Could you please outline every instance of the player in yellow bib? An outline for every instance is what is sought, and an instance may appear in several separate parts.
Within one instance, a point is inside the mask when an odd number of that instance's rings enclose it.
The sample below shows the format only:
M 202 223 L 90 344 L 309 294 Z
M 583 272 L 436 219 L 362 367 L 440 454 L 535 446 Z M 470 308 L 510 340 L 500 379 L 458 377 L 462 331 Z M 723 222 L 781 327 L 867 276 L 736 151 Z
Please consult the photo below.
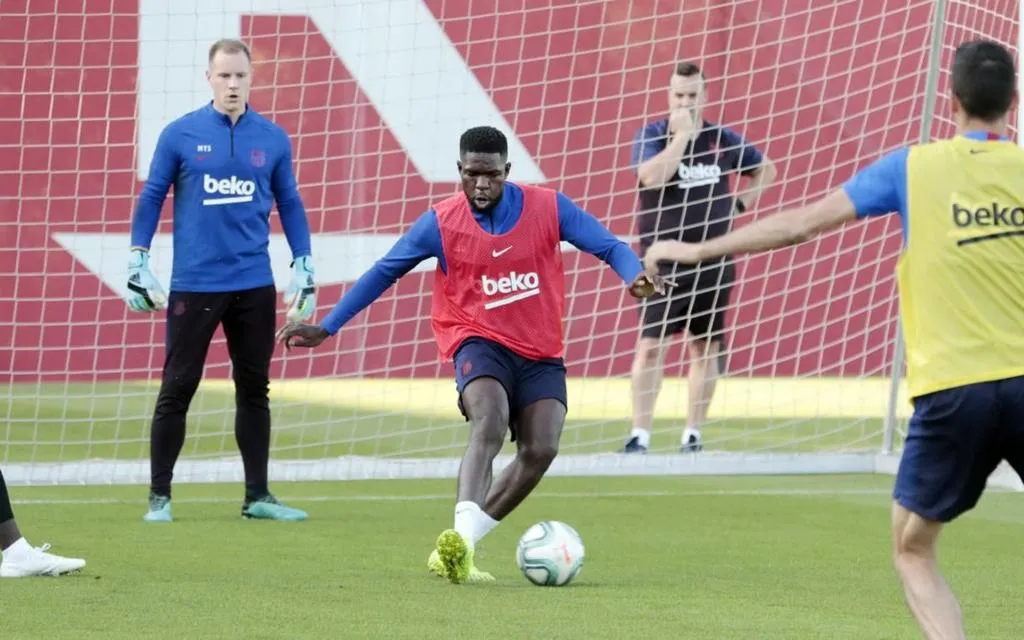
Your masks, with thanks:
M 953 60 L 951 108 L 958 130 L 954 138 L 891 152 L 860 172 L 840 188 L 813 205 L 768 216 L 721 237 L 697 245 L 669 241 L 654 244 L 645 256 L 645 267 L 654 274 L 660 260 L 693 264 L 729 254 L 756 252 L 791 245 L 855 219 L 895 212 L 902 218 L 905 245 L 897 267 L 900 308 L 907 349 L 907 382 L 914 407 L 894 488 L 892 514 L 894 558 L 910 608 L 928 639 L 965 637 L 959 604 L 938 570 L 935 545 L 943 525 L 974 507 L 984 491 L 986 480 L 1003 459 L 1024 477 L 1024 151 L 1006 136 L 1008 114 L 1016 99 L 1014 63 L 1010 53 L 998 43 L 978 40 L 960 44 Z

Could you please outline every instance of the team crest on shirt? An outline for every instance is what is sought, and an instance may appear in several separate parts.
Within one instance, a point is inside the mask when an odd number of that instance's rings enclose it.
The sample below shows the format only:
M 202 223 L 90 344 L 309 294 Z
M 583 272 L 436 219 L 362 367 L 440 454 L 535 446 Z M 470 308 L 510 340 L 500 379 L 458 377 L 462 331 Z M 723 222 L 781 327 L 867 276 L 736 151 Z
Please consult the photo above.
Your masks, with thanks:
M 253 149 L 250 155 L 251 162 L 254 167 L 263 167 L 266 162 L 266 155 L 263 150 Z

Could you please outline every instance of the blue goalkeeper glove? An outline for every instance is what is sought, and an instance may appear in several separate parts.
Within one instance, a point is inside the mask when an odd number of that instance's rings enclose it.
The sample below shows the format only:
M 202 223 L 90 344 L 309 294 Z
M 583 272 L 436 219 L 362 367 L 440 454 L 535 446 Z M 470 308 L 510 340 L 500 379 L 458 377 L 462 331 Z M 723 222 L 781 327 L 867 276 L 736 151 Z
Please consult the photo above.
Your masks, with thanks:
M 149 268 L 149 255 L 147 251 L 140 249 L 132 249 L 129 256 L 127 289 L 128 293 L 128 305 L 133 311 L 146 312 L 151 312 L 164 309 L 167 305 L 167 295 Z
M 314 279 L 314 271 L 311 256 L 304 256 L 295 259 L 292 264 L 293 274 L 289 285 L 284 294 L 284 302 L 287 307 L 286 317 L 289 322 L 296 322 L 308 320 L 315 313 L 316 301 Z

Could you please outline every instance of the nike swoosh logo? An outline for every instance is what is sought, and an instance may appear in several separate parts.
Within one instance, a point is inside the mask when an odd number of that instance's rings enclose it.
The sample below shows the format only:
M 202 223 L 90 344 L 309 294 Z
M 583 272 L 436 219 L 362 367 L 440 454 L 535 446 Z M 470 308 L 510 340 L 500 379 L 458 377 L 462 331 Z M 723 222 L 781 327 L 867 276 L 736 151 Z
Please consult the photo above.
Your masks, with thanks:
M 492 250 L 492 257 L 497 258 L 509 251 L 512 247 L 510 246 L 500 251 L 494 250 Z

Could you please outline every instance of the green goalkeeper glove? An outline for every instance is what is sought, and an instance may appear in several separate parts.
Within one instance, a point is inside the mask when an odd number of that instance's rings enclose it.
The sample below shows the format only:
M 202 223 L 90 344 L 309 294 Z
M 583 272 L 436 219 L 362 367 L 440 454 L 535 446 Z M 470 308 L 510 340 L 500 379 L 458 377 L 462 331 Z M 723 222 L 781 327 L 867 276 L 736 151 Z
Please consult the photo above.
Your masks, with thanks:
M 316 307 L 316 301 L 314 281 L 314 271 L 311 256 L 302 256 L 294 260 L 292 264 L 293 274 L 291 281 L 284 294 L 284 303 L 288 307 L 286 315 L 288 322 L 304 321 L 312 317 Z
M 128 295 L 128 305 L 133 311 L 146 312 L 151 312 L 164 309 L 167 305 L 167 295 L 149 268 L 149 255 L 147 251 L 137 248 L 131 249 L 128 265 L 128 279 L 127 283 Z

